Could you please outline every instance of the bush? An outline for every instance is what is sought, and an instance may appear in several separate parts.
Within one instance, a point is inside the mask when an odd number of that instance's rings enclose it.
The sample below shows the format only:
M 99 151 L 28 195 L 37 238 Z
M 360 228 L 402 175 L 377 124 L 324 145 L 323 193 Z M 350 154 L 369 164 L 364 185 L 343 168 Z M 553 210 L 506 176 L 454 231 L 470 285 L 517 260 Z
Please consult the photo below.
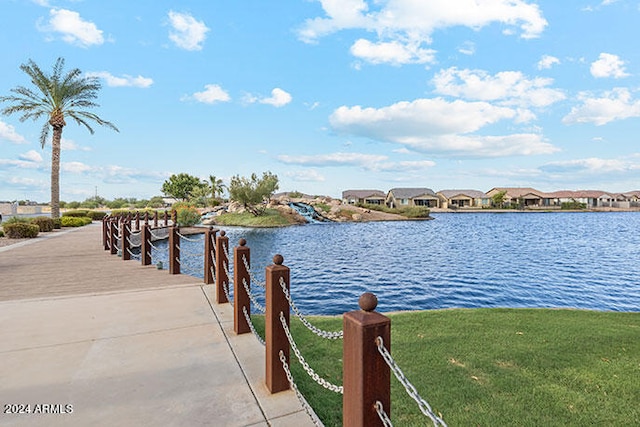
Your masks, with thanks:
M 54 229 L 61 229 L 61 219 L 59 218 L 55 218 L 54 220 L 53 218 Z
M 3 229 L 6 234 L 8 238 L 35 238 L 38 234 L 40 230 L 38 225 L 25 222 L 14 222 L 10 223 L 3 223 Z
M 4 237 L 5 235 L 3 230 L 0 230 L 0 237 Z
M 101 221 L 107 214 L 106 212 L 102 211 L 89 211 L 87 214 L 87 216 L 94 220 L 99 221 Z
M 429 218 L 430 214 L 430 209 L 426 207 L 414 206 L 415 207 L 410 207 L 399 209 L 399 213 L 404 216 L 411 219 Z
M 38 225 L 40 232 L 49 232 L 53 230 L 54 228 L 54 221 L 50 217 L 40 216 L 41 217 L 32 218 L 30 222 L 33 224 Z
M 88 217 L 78 217 L 68 216 L 64 216 L 62 217 L 61 218 L 61 226 L 64 227 L 78 227 L 86 225 L 91 223 L 92 219 Z
M 183 202 L 179 202 L 174 204 L 172 208 L 176 210 L 177 214 L 177 221 L 179 226 L 192 226 L 201 222 L 201 216 L 197 209 L 191 205 Z
M 71 210 L 73 211 L 68 211 L 62 214 L 63 217 L 87 217 L 90 211 L 86 210 Z

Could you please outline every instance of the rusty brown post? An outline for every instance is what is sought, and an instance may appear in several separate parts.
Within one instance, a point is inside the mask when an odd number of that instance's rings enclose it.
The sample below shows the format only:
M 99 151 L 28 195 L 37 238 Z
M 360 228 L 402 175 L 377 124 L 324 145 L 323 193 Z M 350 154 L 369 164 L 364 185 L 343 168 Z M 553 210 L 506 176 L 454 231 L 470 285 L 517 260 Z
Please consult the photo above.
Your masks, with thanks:
M 167 227 L 168 225 L 168 212 L 166 209 L 164 212 L 164 224 L 165 222 L 164 226 Z
M 171 217 L 173 225 L 173 226 L 177 226 L 178 225 L 177 210 L 172 210 Z
M 127 223 L 123 222 L 121 225 L 120 239 L 121 249 L 120 247 L 121 252 L 121 256 L 123 260 L 130 260 L 130 251 L 129 253 L 130 245 L 129 241 L 130 239 L 130 230 Z
M 216 302 L 219 304 L 228 302 L 225 292 L 228 286 L 229 281 L 227 273 L 229 268 L 228 251 L 228 238 L 225 234 L 225 231 L 221 231 L 219 236 L 216 239 Z
M 102 220 L 103 236 L 103 244 L 104 250 L 109 250 L 109 220 L 109 216 L 105 216 Z
M 180 274 L 180 243 L 179 228 L 175 226 L 171 226 L 169 229 L 169 270 L 170 274 Z
M 149 225 L 149 213 L 150 212 L 146 211 L 144 213 L 144 225 Z
M 135 216 L 135 231 L 138 231 L 140 228 L 140 214 L 137 210 Z
M 361 310 L 344 313 L 343 319 L 343 426 L 356 427 L 384 426 L 375 409 L 376 401 L 380 401 L 387 415 L 391 416 L 390 381 L 390 368 L 379 353 L 376 342 L 377 337 L 382 337 L 385 347 L 390 351 L 391 342 L 390 337 L 391 324 L 389 318 L 374 311 L 377 305 L 377 299 L 375 295 L 370 293 L 364 293 L 359 300 Z
M 141 238 L 141 265 L 149 265 L 152 263 L 151 250 L 151 235 L 150 226 L 147 224 L 145 224 L 142 229 L 140 234 Z
M 214 284 L 214 278 L 216 254 L 215 248 L 216 236 L 218 229 L 214 230 L 213 227 L 209 227 L 209 228 L 205 230 L 204 239 L 204 284 Z
M 280 312 L 284 314 L 286 324 L 289 325 L 289 304 L 280 285 L 280 279 L 284 280 L 285 286 L 289 291 L 290 272 L 289 268 L 283 265 L 283 256 L 278 254 L 273 257 L 273 264 L 266 267 L 266 303 L 265 326 L 266 356 L 266 384 L 271 394 L 290 389 L 290 385 L 279 356 L 281 350 L 284 354 L 286 363 L 290 365 L 290 346 L 280 319 Z
M 153 224 L 154 228 L 157 228 L 158 226 L 158 210 L 154 211 L 153 220 Z
M 246 246 L 246 239 L 241 238 L 238 246 L 234 248 L 234 282 L 235 286 L 234 291 L 234 330 L 236 334 L 243 334 L 251 331 L 246 318 L 243 312 L 244 307 L 249 317 L 251 313 L 250 300 L 244 285 L 246 283 L 247 287 L 250 287 L 250 276 L 246 266 L 250 265 L 250 248 Z M 245 264 L 244 259 L 246 259 L 246 265 Z
M 120 219 L 116 218 L 115 219 L 111 221 L 110 227 L 111 231 L 110 236 L 110 253 L 113 254 L 117 254 L 117 248 L 118 226 L 119 220 Z

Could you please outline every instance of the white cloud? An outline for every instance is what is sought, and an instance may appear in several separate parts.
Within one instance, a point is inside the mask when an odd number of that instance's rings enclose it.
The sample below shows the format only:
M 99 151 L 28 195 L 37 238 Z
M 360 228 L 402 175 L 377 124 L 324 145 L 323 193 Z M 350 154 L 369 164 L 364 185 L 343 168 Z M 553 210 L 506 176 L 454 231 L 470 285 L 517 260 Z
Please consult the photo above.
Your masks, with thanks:
M 19 158 L 26 161 L 36 163 L 41 163 L 43 160 L 41 154 L 34 150 L 31 150 L 27 152 L 20 155 Z
M 227 102 L 231 100 L 229 95 L 221 86 L 213 84 L 207 84 L 204 91 L 195 93 L 191 96 L 183 97 L 183 100 L 189 99 L 193 99 L 199 102 L 209 104 L 213 104 L 217 102 Z
M 560 60 L 557 58 L 553 56 L 549 55 L 543 55 L 537 64 L 537 68 L 540 70 L 545 69 L 549 69 L 554 65 L 560 64 Z
M 15 144 L 28 144 L 28 142 L 22 135 L 18 134 L 13 126 L 0 120 L 0 139 L 8 141 Z
M 398 41 L 382 42 L 374 43 L 365 39 L 358 39 L 352 46 L 350 50 L 353 56 L 374 64 L 387 63 L 393 65 L 397 65 L 415 63 L 432 63 L 435 59 L 435 50 L 421 48 L 416 44 L 404 44 Z
M 78 12 L 64 9 L 50 9 L 50 16 L 48 24 L 40 28 L 41 31 L 49 32 L 60 33 L 62 38 L 65 42 L 83 47 L 89 47 L 93 45 L 100 45 L 104 43 L 104 38 L 102 33 L 93 22 L 83 20 Z
M 546 107 L 565 98 L 565 94 L 560 90 L 548 87 L 554 82 L 549 78 L 537 78 L 529 79 L 520 72 L 514 71 L 506 71 L 491 75 L 482 70 L 458 70 L 455 66 L 448 69 L 444 69 L 434 76 L 432 82 L 435 86 L 435 91 L 440 94 L 480 101 L 497 101 L 500 105 L 525 107 Z
M 573 174 L 577 173 L 586 174 L 604 174 L 621 173 L 640 170 L 640 164 L 628 159 L 612 159 L 590 158 L 551 162 L 540 167 L 541 171 L 553 173 L 568 173 Z
M 475 54 L 476 48 L 474 43 L 470 41 L 465 41 L 458 49 L 459 52 L 465 55 L 470 55 L 468 56 Z
M 625 63 L 617 55 L 606 53 L 601 53 L 598 60 L 597 60 L 591 64 L 590 71 L 592 75 L 597 78 L 605 78 L 609 77 L 618 78 L 623 78 L 629 76 L 624 67 Z
M 61 162 L 61 170 L 65 172 L 80 174 L 92 171 L 95 169 L 90 166 L 80 162 Z
M 126 74 L 121 77 L 117 77 L 108 72 L 104 71 L 98 72 L 90 72 L 86 73 L 86 77 L 92 77 L 99 78 L 105 80 L 106 84 L 111 87 L 134 87 L 145 88 L 149 87 L 153 84 L 153 80 L 150 78 L 143 77 L 139 75 L 136 77 L 131 76 Z
M 620 120 L 635 117 L 640 117 L 640 100 L 636 100 L 632 99 L 631 94 L 627 88 L 615 88 L 614 90 L 603 93 L 601 97 L 597 97 L 587 92 L 580 93 L 579 98 L 582 104 L 572 108 L 569 114 L 562 119 L 563 124 L 590 123 L 600 126 L 616 120 Z
M 286 176 L 290 177 L 293 181 L 310 182 L 323 182 L 327 179 L 315 169 L 305 169 L 307 170 L 295 171 L 290 171 L 285 173 Z
M 465 26 L 476 30 L 494 23 L 498 23 L 507 26 L 512 34 L 514 28 L 519 28 L 522 38 L 537 38 L 547 25 L 538 5 L 525 0 L 485 0 L 481 2 L 468 0 L 432 0 L 428 1 L 410 0 L 319 0 L 326 16 L 309 19 L 303 25 L 298 34 L 301 40 L 311 43 L 326 35 L 343 30 L 357 29 L 377 34 L 378 40 L 373 41 L 359 40 L 350 48 L 353 54 L 374 63 L 387 63 L 426 62 L 433 56 L 433 51 L 417 48 L 423 44 L 431 43 L 431 35 L 437 30 L 457 26 Z
M 206 33 L 210 30 L 203 21 L 199 21 L 189 14 L 170 11 L 168 14 L 172 29 L 169 35 L 170 40 L 174 42 L 179 47 L 186 50 L 194 51 L 201 50 L 206 37 Z
M 271 105 L 276 107 L 280 107 L 284 106 L 288 104 L 292 101 L 292 96 L 285 91 L 279 88 L 274 88 L 271 93 L 271 97 L 263 98 L 258 100 L 259 103 Z
M 435 166 L 435 162 L 428 160 L 404 161 L 390 161 L 387 155 L 381 155 L 362 153 L 353 153 L 337 152 L 327 154 L 294 156 L 286 155 L 277 156 L 278 160 L 286 164 L 290 164 L 302 166 L 329 167 L 347 167 L 354 166 L 359 167 L 367 171 L 384 172 L 395 172 L 400 171 L 405 172 L 413 170 L 423 171 L 425 169 Z
M 73 141 L 65 138 L 62 138 L 61 143 L 61 149 L 64 151 L 91 151 L 91 148 L 87 147 L 80 146 Z
M 490 157 L 516 155 L 548 154 L 559 150 L 543 140 L 542 135 L 529 133 L 498 136 L 484 136 L 469 135 L 501 120 L 518 118 L 518 111 L 510 108 L 495 106 L 486 102 L 468 102 L 460 100 L 449 102 L 441 98 L 421 99 L 410 102 L 401 102 L 382 108 L 368 108 L 343 106 L 335 110 L 329 119 L 334 130 L 346 134 L 399 144 L 417 151 L 429 153 L 446 153 L 463 156 L 485 156 Z

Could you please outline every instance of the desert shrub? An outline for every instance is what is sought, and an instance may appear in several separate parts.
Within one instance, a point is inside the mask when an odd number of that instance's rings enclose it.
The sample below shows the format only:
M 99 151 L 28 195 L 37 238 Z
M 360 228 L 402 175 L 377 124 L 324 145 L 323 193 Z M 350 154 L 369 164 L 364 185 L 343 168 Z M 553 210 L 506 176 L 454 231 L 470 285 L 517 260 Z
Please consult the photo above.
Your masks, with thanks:
M 201 216 L 197 209 L 191 205 L 183 202 L 173 204 L 172 208 L 176 210 L 177 214 L 177 221 L 179 226 L 192 226 L 201 222 Z
M 106 212 L 102 211 L 89 211 L 87 214 L 87 216 L 94 220 L 99 221 L 101 221 L 107 214 Z
M 430 209 L 426 207 L 416 206 L 408 207 L 399 209 L 399 213 L 404 216 L 408 218 L 414 219 L 423 218 L 429 218 L 430 214 Z
M 30 221 L 30 219 L 26 217 L 14 216 L 10 218 L 4 221 L 3 220 L 3 224 L 7 224 L 24 223 L 29 223 Z
M 62 217 L 87 217 L 89 211 L 87 210 L 74 210 L 63 213 Z
M 11 223 L 3 223 L 3 229 L 6 234 L 8 238 L 35 238 L 38 234 L 40 230 L 38 225 L 25 222 L 15 222 Z
M 53 218 L 54 229 L 61 229 L 61 219 L 59 218 L 55 218 L 54 220 Z
M 54 222 L 50 217 L 40 216 L 41 217 L 32 218 L 30 222 L 34 224 L 38 225 L 40 232 L 49 232 L 53 230 L 54 228 Z
M 92 219 L 88 217 L 78 217 L 68 216 L 64 216 L 62 217 L 61 218 L 61 226 L 64 227 L 78 227 L 86 225 L 91 223 Z
M 0 230 L 0 237 L 5 237 L 4 231 L 2 230 Z

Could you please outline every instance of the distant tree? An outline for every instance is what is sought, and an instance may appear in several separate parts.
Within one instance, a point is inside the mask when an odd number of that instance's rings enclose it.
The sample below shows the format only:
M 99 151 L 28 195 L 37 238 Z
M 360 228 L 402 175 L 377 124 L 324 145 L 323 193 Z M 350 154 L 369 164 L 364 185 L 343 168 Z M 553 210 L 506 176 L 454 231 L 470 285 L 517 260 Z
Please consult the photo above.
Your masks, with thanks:
M 195 188 L 202 188 L 202 181 L 197 177 L 184 173 L 171 175 L 163 184 L 161 190 L 165 195 L 184 201 L 189 199 Z
M 504 207 L 505 198 L 507 192 L 503 190 L 495 194 L 491 197 L 492 202 L 492 206 L 501 208 Z
M 211 190 L 211 194 L 214 199 L 222 196 L 226 187 L 223 183 L 222 179 L 215 178 L 217 177 L 213 175 L 209 175 L 209 185 Z
M 84 76 L 80 70 L 76 68 L 63 75 L 64 59 L 59 57 L 54 65 L 52 74 L 48 74 L 42 71 L 36 63 L 30 60 L 19 68 L 27 74 L 36 90 L 21 86 L 11 89 L 14 95 L 0 97 L 0 102 L 7 102 L 12 104 L 1 110 L 2 114 L 9 115 L 16 113 L 21 114 L 20 121 L 24 121 L 28 119 L 37 120 L 42 117 L 46 118 L 40 137 L 40 145 L 44 148 L 49 134 L 50 126 L 53 131 L 52 144 L 51 176 L 51 217 L 60 218 L 60 164 L 61 142 L 63 129 L 66 124 L 65 118 L 72 118 L 78 124 L 84 126 L 92 135 L 94 131 L 89 123 L 95 123 L 118 131 L 115 125 L 102 119 L 94 113 L 86 109 L 100 106 L 94 101 L 101 86 L 97 78 Z
M 242 177 L 237 175 L 231 178 L 229 189 L 229 193 L 230 199 L 242 203 L 245 208 L 255 216 L 261 215 L 265 210 L 266 204 L 277 189 L 279 188 L 278 177 L 270 172 L 264 172 L 262 178 L 258 178 L 256 174 L 252 174 L 250 178 Z
M 210 197 L 211 191 L 209 184 L 205 181 L 202 181 L 200 185 L 193 187 L 188 200 L 190 203 L 197 207 L 206 207 L 210 205 L 212 198 Z
M 155 209 L 160 208 L 164 206 L 164 199 L 160 196 L 153 196 L 149 201 L 147 205 L 147 207 L 153 208 Z

